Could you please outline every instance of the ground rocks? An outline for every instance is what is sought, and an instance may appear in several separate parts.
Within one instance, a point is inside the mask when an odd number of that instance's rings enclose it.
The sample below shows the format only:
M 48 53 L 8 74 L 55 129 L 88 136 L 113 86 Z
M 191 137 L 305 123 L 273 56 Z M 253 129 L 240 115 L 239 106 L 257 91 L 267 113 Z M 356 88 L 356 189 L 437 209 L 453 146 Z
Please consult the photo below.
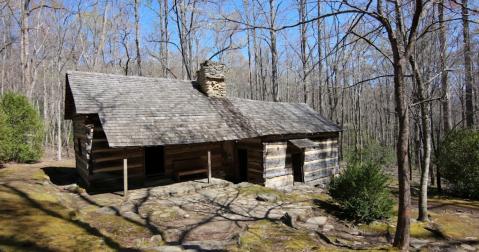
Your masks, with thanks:
M 272 202 L 276 202 L 278 198 L 278 195 L 273 193 L 263 193 L 265 194 L 261 194 L 256 197 L 257 200 L 259 201 Z
M 307 219 L 304 225 L 307 228 L 312 230 L 316 230 L 318 227 L 322 227 L 326 224 L 327 218 L 328 217 L 324 217 L 320 216 L 321 217 L 314 217 Z
M 97 213 L 105 215 L 114 215 L 119 213 L 120 212 L 116 207 L 112 206 L 106 206 L 101 208 L 100 208 L 96 210 L 96 214 Z

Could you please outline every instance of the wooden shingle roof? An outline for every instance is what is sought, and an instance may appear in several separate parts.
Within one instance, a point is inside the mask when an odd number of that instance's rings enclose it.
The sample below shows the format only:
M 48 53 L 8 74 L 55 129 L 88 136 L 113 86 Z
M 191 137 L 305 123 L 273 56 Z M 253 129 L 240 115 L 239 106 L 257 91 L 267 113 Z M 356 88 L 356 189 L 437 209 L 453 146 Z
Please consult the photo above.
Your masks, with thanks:
M 127 76 L 80 72 L 67 72 L 67 86 L 65 102 L 65 118 L 70 119 L 76 114 L 98 114 L 100 119 L 110 147 L 147 146 L 184 144 L 233 140 L 269 135 L 304 133 L 337 132 L 342 130 L 339 126 L 326 119 L 304 104 L 263 102 L 234 98 L 209 98 L 197 90 L 195 82 L 169 79 Z

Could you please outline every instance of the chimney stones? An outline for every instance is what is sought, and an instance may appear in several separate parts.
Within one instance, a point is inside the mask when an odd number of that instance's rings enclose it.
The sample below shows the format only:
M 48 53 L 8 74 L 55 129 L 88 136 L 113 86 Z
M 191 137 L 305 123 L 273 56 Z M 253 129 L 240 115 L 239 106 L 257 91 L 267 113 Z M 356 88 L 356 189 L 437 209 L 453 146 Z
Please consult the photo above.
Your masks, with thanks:
M 207 60 L 200 64 L 200 70 L 197 71 L 197 82 L 200 87 L 202 92 L 206 94 L 206 96 L 211 97 L 226 97 L 226 93 L 225 76 L 224 74 L 225 70 L 225 64 L 220 62 L 215 62 Z

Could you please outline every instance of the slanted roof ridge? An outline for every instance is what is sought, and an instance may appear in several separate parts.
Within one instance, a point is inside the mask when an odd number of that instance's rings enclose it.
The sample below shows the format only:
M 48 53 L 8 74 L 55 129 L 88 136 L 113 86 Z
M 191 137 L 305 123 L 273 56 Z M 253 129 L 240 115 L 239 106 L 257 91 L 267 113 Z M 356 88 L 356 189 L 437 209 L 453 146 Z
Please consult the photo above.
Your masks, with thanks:
M 134 75 L 125 75 L 112 73 L 108 73 L 90 72 L 86 71 L 68 70 L 66 73 L 67 75 L 82 74 L 99 76 L 108 77 L 114 77 L 129 78 L 133 79 L 136 78 L 141 79 L 160 80 L 160 81 L 169 80 L 175 81 L 186 82 L 190 83 L 193 82 L 197 82 L 194 80 L 184 80 L 171 78 L 159 77 L 142 76 Z

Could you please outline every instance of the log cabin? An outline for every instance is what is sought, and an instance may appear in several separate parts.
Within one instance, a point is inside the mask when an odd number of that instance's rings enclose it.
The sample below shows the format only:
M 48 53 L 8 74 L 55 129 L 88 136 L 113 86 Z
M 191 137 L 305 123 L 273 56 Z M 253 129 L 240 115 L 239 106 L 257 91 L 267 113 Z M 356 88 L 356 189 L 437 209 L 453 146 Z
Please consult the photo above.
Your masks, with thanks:
M 140 77 L 71 71 L 66 74 L 65 109 L 64 118 L 73 122 L 76 169 L 86 184 L 98 188 L 121 184 L 126 170 L 128 183 L 141 183 L 148 179 L 173 179 L 177 181 L 209 176 L 237 182 L 245 181 L 273 188 L 279 188 L 299 183 L 314 185 L 326 183 L 339 171 L 338 138 L 342 128 L 302 103 L 269 102 L 227 97 L 224 72 L 225 64 L 206 60 L 198 71 L 196 81 Z

